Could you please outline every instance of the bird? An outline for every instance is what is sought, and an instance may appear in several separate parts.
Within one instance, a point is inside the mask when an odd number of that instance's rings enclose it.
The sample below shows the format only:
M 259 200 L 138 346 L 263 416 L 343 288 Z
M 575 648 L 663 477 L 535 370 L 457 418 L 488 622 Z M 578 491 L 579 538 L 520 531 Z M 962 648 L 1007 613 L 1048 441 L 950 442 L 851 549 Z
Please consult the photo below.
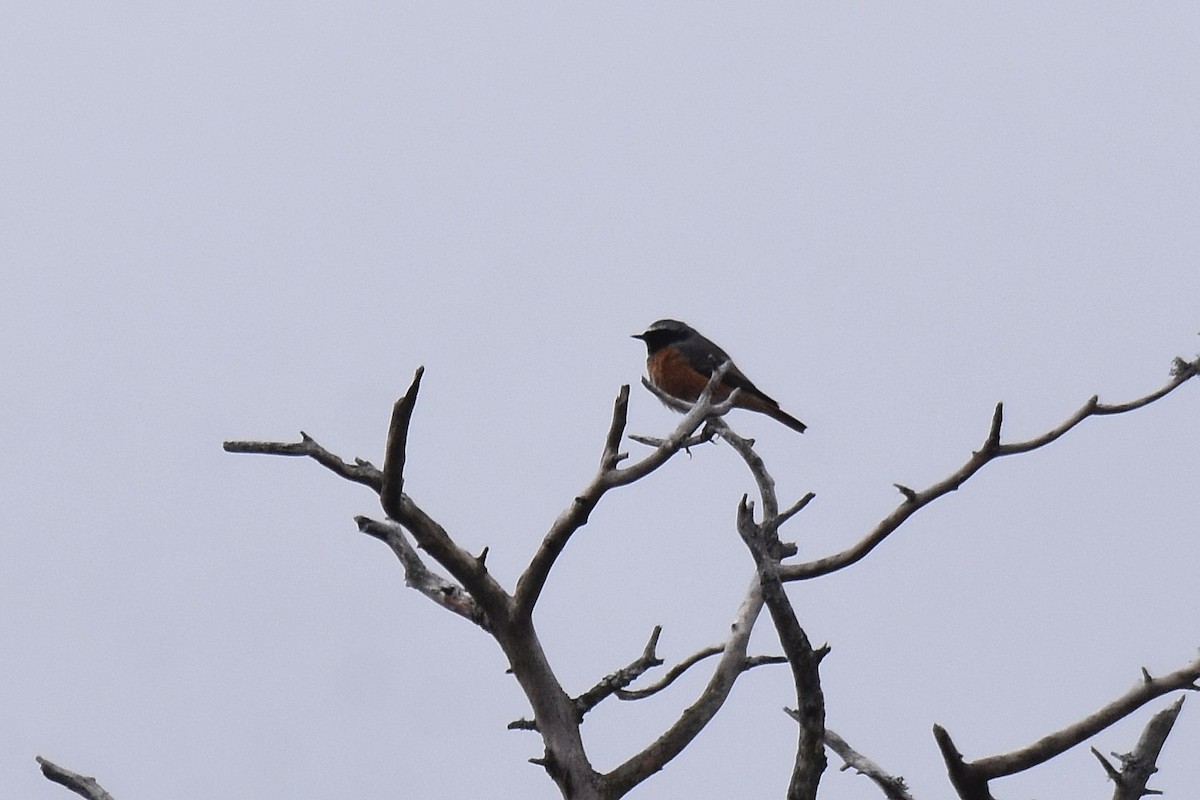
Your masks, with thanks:
M 645 332 L 631 336 L 644 342 L 648 351 L 647 368 L 652 384 L 667 395 L 688 402 L 695 402 L 705 387 L 713 372 L 728 360 L 730 366 L 714 392 L 714 400 L 725 400 L 734 389 L 741 389 L 734 401 L 733 406 L 765 414 L 802 434 L 808 426 L 781 409 L 778 403 L 759 389 L 733 363 L 725 351 L 685 323 L 671 319 L 660 319 L 652 324 Z

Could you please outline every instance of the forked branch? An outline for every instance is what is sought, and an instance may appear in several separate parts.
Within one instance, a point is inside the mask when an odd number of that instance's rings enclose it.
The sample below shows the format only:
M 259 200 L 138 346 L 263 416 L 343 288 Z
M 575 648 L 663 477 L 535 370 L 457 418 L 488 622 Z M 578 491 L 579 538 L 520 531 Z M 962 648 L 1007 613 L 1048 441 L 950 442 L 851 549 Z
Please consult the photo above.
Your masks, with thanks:
M 425 550 L 454 577 L 474 599 L 493 623 L 509 613 L 509 596 L 486 569 L 483 562 L 458 545 L 440 525 L 403 492 L 403 472 L 408 429 L 424 369 L 418 368 L 406 393 L 395 404 L 386 447 L 385 467 L 382 471 L 363 459 L 348 463 L 324 448 L 302 431 L 300 443 L 288 443 L 253 441 L 226 441 L 223 446 L 226 452 L 309 457 L 346 479 L 368 486 L 378 493 L 385 513 L 412 534 L 418 546 Z M 360 529 L 386 541 L 377 534 L 378 529 L 368 529 Z
M 1148 781 L 1157 770 L 1157 760 L 1167 737 L 1170 733 L 1186 698 L 1182 694 L 1173 704 L 1155 714 L 1147 724 L 1133 752 L 1113 755 L 1123 766 L 1118 770 L 1093 746 L 1091 751 L 1101 763 L 1106 772 L 1116 785 L 1112 800 L 1138 800 L 1145 795 L 1160 794 L 1157 790 L 1147 788 Z
M 829 648 L 814 649 L 800 624 L 779 576 L 779 553 L 781 549 L 773 517 L 768 517 L 761 526 L 754 522 L 752 505 L 743 494 L 737 515 L 738 532 L 754 558 L 764 600 L 791 668 L 798 706 L 793 716 L 799 724 L 799 736 L 792 774 L 787 794 L 788 800 L 815 800 L 820 779 L 826 766 L 825 749 L 825 703 L 819 676 L 819 665 Z
M 640 656 L 629 664 L 607 675 L 594 686 L 573 700 L 581 722 L 586 714 L 605 699 L 619 692 L 647 671 L 664 663 L 656 654 L 656 648 L 661 632 L 661 626 L 655 626 Z M 508 729 L 527 730 L 536 729 L 536 722 L 526 719 L 521 719 L 509 723 Z

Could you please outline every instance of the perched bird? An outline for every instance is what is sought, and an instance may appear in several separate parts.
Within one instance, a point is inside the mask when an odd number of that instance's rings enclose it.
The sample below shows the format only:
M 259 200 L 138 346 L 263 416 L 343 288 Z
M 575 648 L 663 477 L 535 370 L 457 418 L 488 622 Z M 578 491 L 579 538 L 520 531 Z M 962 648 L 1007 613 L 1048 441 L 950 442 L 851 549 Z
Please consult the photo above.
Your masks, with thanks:
M 663 319 L 655 322 L 643 333 L 632 336 L 645 342 L 648 352 L 647 367 L 651 382 L 664 393 L 683 401 L 692 402 L 697 400 L 714 371 L 731 358 L 722 349 L 683 322 L 670 319 Z M 782 410 L 777 402 L 757 388 L 732 362 L 714 393 L 714 399 L 723 400 L 735 389 L 741 389 L 733 405 L 766 414 L 797 432 L 804 432 L 806 425 Z

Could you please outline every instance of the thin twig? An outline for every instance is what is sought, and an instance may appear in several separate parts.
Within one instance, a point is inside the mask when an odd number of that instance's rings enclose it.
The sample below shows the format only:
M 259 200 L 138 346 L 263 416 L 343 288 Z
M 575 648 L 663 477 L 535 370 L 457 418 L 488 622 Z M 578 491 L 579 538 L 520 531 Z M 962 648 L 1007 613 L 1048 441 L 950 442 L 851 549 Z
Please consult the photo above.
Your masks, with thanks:
M 706 659 L 724 652 L 725 644 L 706 647 L 692 654 L 675 665 L 659 680 L 642 688 L 632 689 L 627 688 L 619 690 L 615 693 L 618 699 L 624 701 L 635 701 L 645 699 L 666 689 L 693 666 Z M 787 663 L 786 657 L 773 655 L 746 656 L 742 666 L 742 672 L 761 666 Z
M 286 456 L 299 456 L 312 458 L 319 463 L 345 479 L 368 486 L 378 492 L 382 489 L 383 473 L 370 462 L 357 458 L 353 464 L 346 462 L 320 445 L 306 433 L 301 431 L 301 441 L 296 443 L 287 443 L 263 441 L 227 441 L 222 444 L 225 452 Z
M 618 699 L 629 701 L 644 699 L 665 689 L 686 672 L 691 667 L 703 660 L 723 652 L 725 648 L 724 644 L 707 647 L 692 654 L 668 670 L 662 678 L 652 684 L 639 689 L 632 689 L 624 688 L 615 692 Z
M 780 573 L 781 579 L 787 581 L 811 579 L 843 569 L 860 561 L 916 512 L 948 493 L 956 490 L 988 463 L 1000 457 L 1028 452 L 1053 442 L 1089 416 L 1112 415 L 1124 413 L 1146 406 L 1166 396 L 1188 380 L 1200 373 L 1200 358 L 1190 363 L 1177 358 L 1172 367 L 1172 379 L 1164 386 L 1145 396 L 1121 404 L 1101 404 L 1095 396 L 1059 426 L 1038 437 L 1022 442 L 1002 444 L 1000 438 L 1003 416 L 1003 404 L 996 404 L 985 442 L 964 464 L 944 479 L 919 492 L 901 484 L 895 484 L 903 497 L 902 502 L 859 541 L 842 552 L 805 563 L 783 565 Z
M 688 452 L 691 448 L 711 442 L 713 438 L 713 433 L 706 425 L 701 431 L 683 442 L 680 449 Z M 667 443 L 668 439 L 638 434 L 629 434 L 628 439 L 643 445 L 655 448 L 661 447 Z

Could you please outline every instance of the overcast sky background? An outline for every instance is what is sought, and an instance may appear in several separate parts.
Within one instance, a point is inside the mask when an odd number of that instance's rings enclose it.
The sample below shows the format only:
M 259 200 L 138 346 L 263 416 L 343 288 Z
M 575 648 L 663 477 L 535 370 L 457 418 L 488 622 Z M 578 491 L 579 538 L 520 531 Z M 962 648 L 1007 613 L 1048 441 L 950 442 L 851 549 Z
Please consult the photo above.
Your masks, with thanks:
M 5 277 L 0 299 L 0 795 L 64 798 L 36 769 L 35 753 L 95 777 L 118 798 L 556 797 L 551 781 L 524 760 L 542 752 L 536 735 L 504 730 L 528 709 L 491 640 L 404 587 L 400 566 L 382 544 L 356 533 L 352 515 L 381 513 L 370 492 L 304 461 L 222 453 L 224 438 L 295 439 L 302 428 L 340 455 L 380 461 L 390 407 L 420 364 L 427 370 L 410 437 L 407 491 L 511 586 L 547 526 L 592 474 L 619 385 L 632 382 L 631 432 L 664 433 L 677 419 L 639 386 L 645 348 L 628 337 L 664 315 L 685 319 L 724 346 L 763 389 L 811 426 L 803 438 L 764 417 L 734 413 L 734 428 L 757 439 L 787 503 L 812 489 L 818 498 L 785 532 L 810 557 L 844 549 L 897 504 L 893 481 L 920 488 L 954 470 L 984 438 L 994 402 L 1006 402 L 1006 436 L 1028 438 L 1060 422 L 1092 395 L 1125 401 L 1164 384 L 1172 356 L 1200 352 L 1200 8 L 1194 4 L 693 4 L 330 3 L 7 4 L 0 30 L 0 243 Z M 1133 415 L 1092 420 L 1044 451 L 997 463 L 910 522 L 858 567 L 790 590 L 809 636 L 834 648 L 823 665 L 829 725 L 928 799 L 952 796 L 929 728 L 945 724 L 968 759 L 1022 746 L 1112 700 L 1139 678 L 1186 664 L 1200 643 L 1196 595 L 1200 385 Z M 553 573 L 537 621 L 566 688 L 574 694 L 638 655 L 655 623 L 669 662 L 722 639 L 753 569 L 732 525 L 737 499 L 754 485 L 726 446 L 703 447 L 605 500 Z M 782 797 L 795 743 L 787 669 L 745 675 L 721 715 L 683 756 L 631 797 Z M 655 701 L 603 705 L 584 730 L 598 768 L 609 769 L 649 741 L 697 694 L 708 673 L 700 669 Z M 992 788 L 1002 798 L 1108 796 L 1112 789 L 1086 747 Z M 1200 788 L 1200 706 L 1186 704 L 1151 785 L 1181 799 Z M 1091 742 L 1102 752 L 1129 749 L 1160 700 Z M 824 797 L 879 798 L 865 778 L 829 770 Z M 764 623 L 753 650 L 777 648 Z

